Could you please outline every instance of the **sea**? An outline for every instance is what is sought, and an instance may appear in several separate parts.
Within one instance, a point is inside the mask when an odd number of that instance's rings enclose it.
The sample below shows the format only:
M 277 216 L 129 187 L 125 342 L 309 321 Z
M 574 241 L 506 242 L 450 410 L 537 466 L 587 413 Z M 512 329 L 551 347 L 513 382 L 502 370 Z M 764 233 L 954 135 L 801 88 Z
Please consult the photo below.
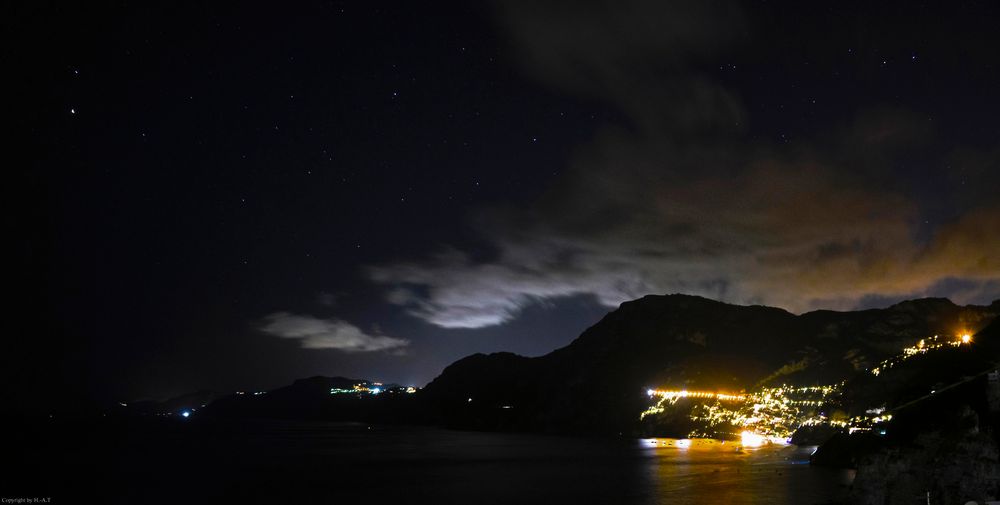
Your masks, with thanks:
M 0 482 L 0 497 L 7 499 L 28 498 L 24 503 L 119 503 L 126 504 L 255 503 L 280 505 L 307 503 L 344 504 L 670 504 L 827 504 L 843 502 L 854 474 L 850 471 L 811 466 L 807 461 L 815 446 L 773 445 L 745 449 L 737 443 L 708 440 L 598 438 L 462 431 L 433 428 L 321 422 L 277 421 L 202 422 L 194 420 L 147 423 L 113 421 L 63 425 L 11 433 L 5 457 L 13 465 Z

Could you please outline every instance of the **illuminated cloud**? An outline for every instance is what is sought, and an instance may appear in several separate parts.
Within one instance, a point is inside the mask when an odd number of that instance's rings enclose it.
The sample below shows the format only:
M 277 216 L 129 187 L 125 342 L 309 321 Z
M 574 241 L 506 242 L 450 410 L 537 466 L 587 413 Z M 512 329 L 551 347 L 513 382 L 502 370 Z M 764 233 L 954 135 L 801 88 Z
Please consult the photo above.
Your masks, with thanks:
M 262 332 L 283 338 L 300 340 L 303 348 L 312 349 L 333 349 L 349 352 L 367 352 L 397 349 L 409 345 L 408 340 L 379 335 L 369 335 L 350 323 L 336 319 L 323 319 L 305 315 L 298 315 L 285 312 L 276 312 L 265 317 L 259 328 Z
M 663 2 L 652 14 L 627 1 L 581 12 L 557 3 L 504 3 L 499 11 L 514 46 L 524 54 L 527 72 L 549 86 L 615 107 L 626 116 L 628 125 L 608 126 L 576 154 L 547 193 L 533 206 L 485 208 L 471 223 L 497 253 L 484 261 L 451 247 L 424 259 L 370 266 L 369 279 L 387 287 L 387 300 L 432 324 L 447 328 L 475 328 L 503 324 L 533 302 L 586 294 L 610 307 L 647 294 L 690 293 L 736 303 L 766 303 L 798 312 L 819 308 L 853 309 L 872 301 L 924 296 L 948 296 L 958 303 L 988 302 L 1000 294 L 1000 210 L 991 191 L 1000 182 L 992 169 L 1000 155 L 961 150 L 952 157 L 954 187 L 942 187 L 931 203 L 908 188 L 909 173 L 893 170 L 895 159 L 921 148 L 935 133 L 929 123 L 910 111 L 874 108 L 857 112 L 855 120 L 788 143 L 741 136 L 746 110 L 733 94 L 695 69 L 702 66 L 741 22 L 739 15 L 718 11 L 706 2 Z M 948 194 L 963 196 L 944 221 L 924 222 L 925 204 L 947 201 Z
M 901 194 L 844 183 L 831 171 L 811 164 L 760 163 L 728 178 L 707 177 L 683 182 L 641 178 L 636 187 L 621 190 L 632 199 L 579 197 L 574 188 L 564 197 L 561 210 L 507 211 L 488 235 L 499 252 L 495 260 L 480 262 L 452 249 L 424 261 L 383 265 L 368 270 L 373 281 L 395 287 L 388 299 L 433 324 L 449 328 L 473 328 L 500 324 L 514 318 L 522 308 L 537 301 L 588 293 L 609 307 L 643 295 L 679 292 L 696 294 L 732 302 L 775 305 L 798 312 L 819 308 L 851 309 L 873 296 L 889 299 L 922 296 L 948 296 L 957 302 L 987 302 L 1000 293 L 1000 207 L 986 207 L 966 212 L 954 221 L 938 226 L 926 239 L 917 239 L 918 206 Z

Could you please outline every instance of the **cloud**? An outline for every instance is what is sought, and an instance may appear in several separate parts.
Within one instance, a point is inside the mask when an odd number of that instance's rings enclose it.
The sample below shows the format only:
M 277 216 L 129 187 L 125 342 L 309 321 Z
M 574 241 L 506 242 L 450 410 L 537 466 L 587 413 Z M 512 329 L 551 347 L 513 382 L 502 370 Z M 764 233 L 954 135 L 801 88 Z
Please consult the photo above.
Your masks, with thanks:
M 379 335 L 369 335 L 350 323 L 336 319 L 322 319 L 307 315 L 298 315 L 285 312 L 275 312 L 265 317 L 259 327 L 262 332 L 283 338 L 299 339 L 303 348 L 312 349 L 333 349 L 349 352 L 368 352 L 396 349 L 410 345 L 408 340 Z
M 683 292 L 739 303 L 766 303 L 799 312 L 819 308 L 852 309 L 874 294 L 890 297 L 947 295 L 959 302 L 982 301 L 1000 295 L 1000 235 L 1000 208 L 984 208 L 940 228 L 926 244 L 914 240 L 915 206 L 905 198 L 850 188 L 828 188 L 819 173 L 806 171 L 789 173 L 755 170 L 731 181 L 711 181 L 663 189 L 660 207 L 651 202 L 646 214 L 633 215 L 599 229 L 575 229 L 540 220 L 536 226 L 490 237 L 501 254 L 491 262 L 475 262 L 469 255 L 452 249 L 422 261 L 373 266 L 368 273 L 375 282 L 397 286 L 389 300 L 432 324 L 448 328 L 474 328 L 500 324 L 516 317 L 522 308 L 537 301 L 588 293 L 610 307 L 645 294 Z M 945 289 L 947 279 L 961 279 L 960 288 Z
M 902 109 L 858 110 L 853 119 L 787 145 L 738 134 L 746 114 L 736 95 L 698 71 L 743 20 L 712 2 L 657 2 L 649 11 L 632 2 L 603 4 L 595 9 L 578 9 L 565 2 L 503 2 L 499 8 L 514 47 L 523 53 L 528 74 L 563 91 L 608 102 L 624 114 L 626 124 L 608 125 L 574 155 L 552 188 L 532 206 L 484 208 L 470 223 L 497 252 L 488 258 L 449 247 L 425 258 L 368 267 L 368 279 L 387 287 L 386 300 L 433 324 L 447 328 L 475 328 L 501 324 L 516 317 L 526 305 L 565 296 L 590 295 L 609 307 L 644 295 L 683 292 L 739 303 L 762 303 L 800 312 L 817 308 L 854 309 L 872 300 L 922 296 L 948 296 L 958 303 L 987 301 L 1000 295 L 1000 205 L 995 204 L 995 185 L 971 183 L 992 181 L 997 153 L 957 152 L 944 179 L 950 184 L 967 184 L 963 193 L 946 186 L 933 199 L 943 202 L 949 194 L 969 195 L 944 222 L 924 223 L 925 201 L 906 182 L 914 176 L 893 170 L 897 157 L 918 153 L 936 134 L 922 117 Z

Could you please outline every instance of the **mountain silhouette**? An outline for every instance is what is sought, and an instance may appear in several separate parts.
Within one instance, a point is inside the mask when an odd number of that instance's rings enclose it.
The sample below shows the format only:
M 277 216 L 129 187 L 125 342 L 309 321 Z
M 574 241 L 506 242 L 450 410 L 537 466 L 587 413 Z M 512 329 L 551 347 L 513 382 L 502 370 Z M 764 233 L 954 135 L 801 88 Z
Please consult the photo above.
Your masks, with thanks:
M 421 394 L 445 424 L 463 428 L 584 433 L 634 433 L 638 414 L 650 404 L 645 390 L 658 387 L 736 391 L 783 383 L 804 385 L 840 382 L 859 374 L 925 337 L 980 331 L 1000 313 L 1000 300 L 988 306 L 959 306 L 946 299 L 930 298 L 906 301 L 887 308 L 849 312 L 819 311 L 796 315 L 774 307 L 733 305 L 689 295 L 648 296 L 624 303 L 565 347 L 540 357 L 528 358 L 506 353 L 472 355 L 449 365 Z

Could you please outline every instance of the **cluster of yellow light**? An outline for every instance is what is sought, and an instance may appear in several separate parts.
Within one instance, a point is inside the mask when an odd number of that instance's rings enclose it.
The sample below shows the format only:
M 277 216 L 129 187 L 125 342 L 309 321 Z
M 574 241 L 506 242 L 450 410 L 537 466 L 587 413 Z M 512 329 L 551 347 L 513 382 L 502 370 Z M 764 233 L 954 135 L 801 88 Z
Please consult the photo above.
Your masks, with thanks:
M 732 402 L 742 402 L 746 400 L 746 395 L 701 391 L 675 390 L 665 390 L 649 389 L 646 394 L 650 397 L 659 397 L 657 403 L 651 406 L 645 411 L 640 414 L 640 419 L 644 419 L 646 416 L 659 414 L 664 412 L 664 402 L 672 405 L 682 398 L 703 399 L 714 399 L 719 401 Z
M 747 394 L 734 394 L 704 391 L 648 389 L 647 394 L 659 400 L 640 415 L 640 419 L 665 412 L 667 406 L 676 404 L 679 399 L 690 399 L 695 401 L 689 417 L 701 427 L 691 432 L 690 437 L 713 437 L 722 434 L 735 436 L 737 428 L 746 428 L 742 431 L 756 434 L 767 440 L 786 440 L 801 424 L 821 422 L 816 411 L 825 401 L 828 396 L 839 391 L 840 385 L 830 385 L 797 387 L 785 385 L 771 388 L 763 388 Z M 739 404 L 732 407 L 723 404 Z
M 745 430 L 740 433 L 741 445 L 745 447 L 759 447 L 768 444 L 788 444 L 787 439 L 779 437 L 763 435 L 751 431 Z
M 365 394 L 378 395 L 384 393 L 405 393 L 412 394 L 417 392 L 417 388 L 411 386 L 404 388 L 401 387 L 388 389 L 384 389 L 382 383 L 378 382 L 374 382 L 369 385 L 363 384 L 354 384 L 350 389 L 338 388 L 331 388 L 329 392 L 332 394 Z
M 693 403 L 688 417 L 700 426 L 687 435 L 692 438 L 739 437 L 748 447 L 770 443 L 785 443 L 798 428 L 805 426 L 828 425 L 851 431 L 870 430 L 876 424 L 890 420 L 892 416 L 882 408 L 869 410 L 865 415 L 844 419 L 831 419 L 820 411 L 820 407 L 839 394 L 844 383 L 829 385 L 797 387 L 785 385 L 768 388 L 762 388 L 746 394 L 732 394 L 697 391 L 650 390 L 646 393 L 651 397 L 659 397 L 658 402 L 640 415 L 640 419 L 665 412 L 667 408 L 681 399 L 690 399 Z
M 840 428 L 847 428 L 852 433 L 856 431 L 868 431 L 876 424 L 890 421 L 894 417 L 890 414 L 880 414 L 882 415 L 866 416 L 855 416 L 848 419 L 834 420 L 828 420 L 826 424 Z
M 369 387 L 364 384 L 354 384 L 351 389 L 339 388 L 330 388 L 330 394 L 351 394 L 355 393 L 374 394 L 378 394 L 382 391 L 380 387 Z M 381 383 L 371 383 L 376 386 L 381 386 Z
M 682 398 L 717 399 L 721 401 L 744 401 L 747 395 L 702 391 L 694 391 L 682 390 L 678 391 L 666 390 L 655 390 L 651 389 L 646 391 L 649 397 L 657 396 L 672 402 Z
M 650 396 L 660 396 L 659 402 L 645 411 L 640 418 L 665 412 L 667 406 L 675 404 L 678 398 L 690 398 L 695 402 L 688 417 L 700 426 L 687 435 L 693 438 L 706 438 L 738 436 L 748 447 L 770 443 L 785 443 L 799 427 L 827 425 L 854 432 L 871 430 L 876 424 L 891 420 L 892 416 L 886 413 L 884 408 L 872 409 L 861 415 L 846 419 L 832 419 L 820 411 L 819 407 L 828 402 L 832 396 L 840 393 L 843 383 L 831 385 L 798 387 L 784 385 L 770 388 L 762 388 L 747 394 L 723 396 L 728 402 L 721 401 L 717 393 L 707 393 L 676 395 L 667 390 L 656 395 L 657 390 L 650 390 Z M 739 401 L 739 405 L 723 405 Z
M 889 421 L 893 417 L 881 408 L 868 410 L 866 414 L 845 419 L 832 419 L 818 410 L 834 395 L 840 393 L 842 384 L 798 387 L 785 385 L 769 388 L 762 388 L 746 394 L 733 394 L 705 391 L 671 390 L 649 389 L 647 395 L 659 400 L 640 415 L 640 419 L 665 412 L 667 407 L 683 399 L 699 400 L 691 409 L 690 418 L 702 427 L 690 432 L 688 437 L 716 437 L 720 435 L 739 435 L 745 446 L 751 446 L 787 440 L 799 427 L 827 425 L 847 430 L 851 433 L 870 430 L 877 424 Z M 937 349 L 971 344 L 973 338 L 969 333 L 963 332 L 951 340 L 943 340 L 938 335 L 918 341 L 916 345 L 903 349 L 901 354 L 882 362 L 870 371 L 877 376 L 883 371 L 911 357 Z M 738 407 L 723 404 L 739 403 Z
M 656 415 L 664 412 L 666 410 L 658 404 L 651 406 L 641 413 L 640 414 L 640 420 L 641 420 L 648 416 L 652 415 Z
M 870 370 L 873 375 L 878 376 L 881 372 L 898 364 L 916 355 L 925 354 L 930 351 L 947 347 L 957 347 L 971 343 L 972 339 L 971 334 L 963 332 L 954 339 L 946 341 L 941 340 L 938 334 L 929 338 L 919 340 L 916 345 L 904 348 L 901 354 L 883 361 L 877 366 Z
M 741 427 L 771 439 L 787 439 L 802 425 L 822 424 L 826 417 L 819 412 L 819 407 L 826 403 L 831 395 L 839 393 L 842 384 L 799 387 L 785 385 L 769 388 L 763 388 L 752 393 L 748 400 L 737 413 L 735 418 Z

